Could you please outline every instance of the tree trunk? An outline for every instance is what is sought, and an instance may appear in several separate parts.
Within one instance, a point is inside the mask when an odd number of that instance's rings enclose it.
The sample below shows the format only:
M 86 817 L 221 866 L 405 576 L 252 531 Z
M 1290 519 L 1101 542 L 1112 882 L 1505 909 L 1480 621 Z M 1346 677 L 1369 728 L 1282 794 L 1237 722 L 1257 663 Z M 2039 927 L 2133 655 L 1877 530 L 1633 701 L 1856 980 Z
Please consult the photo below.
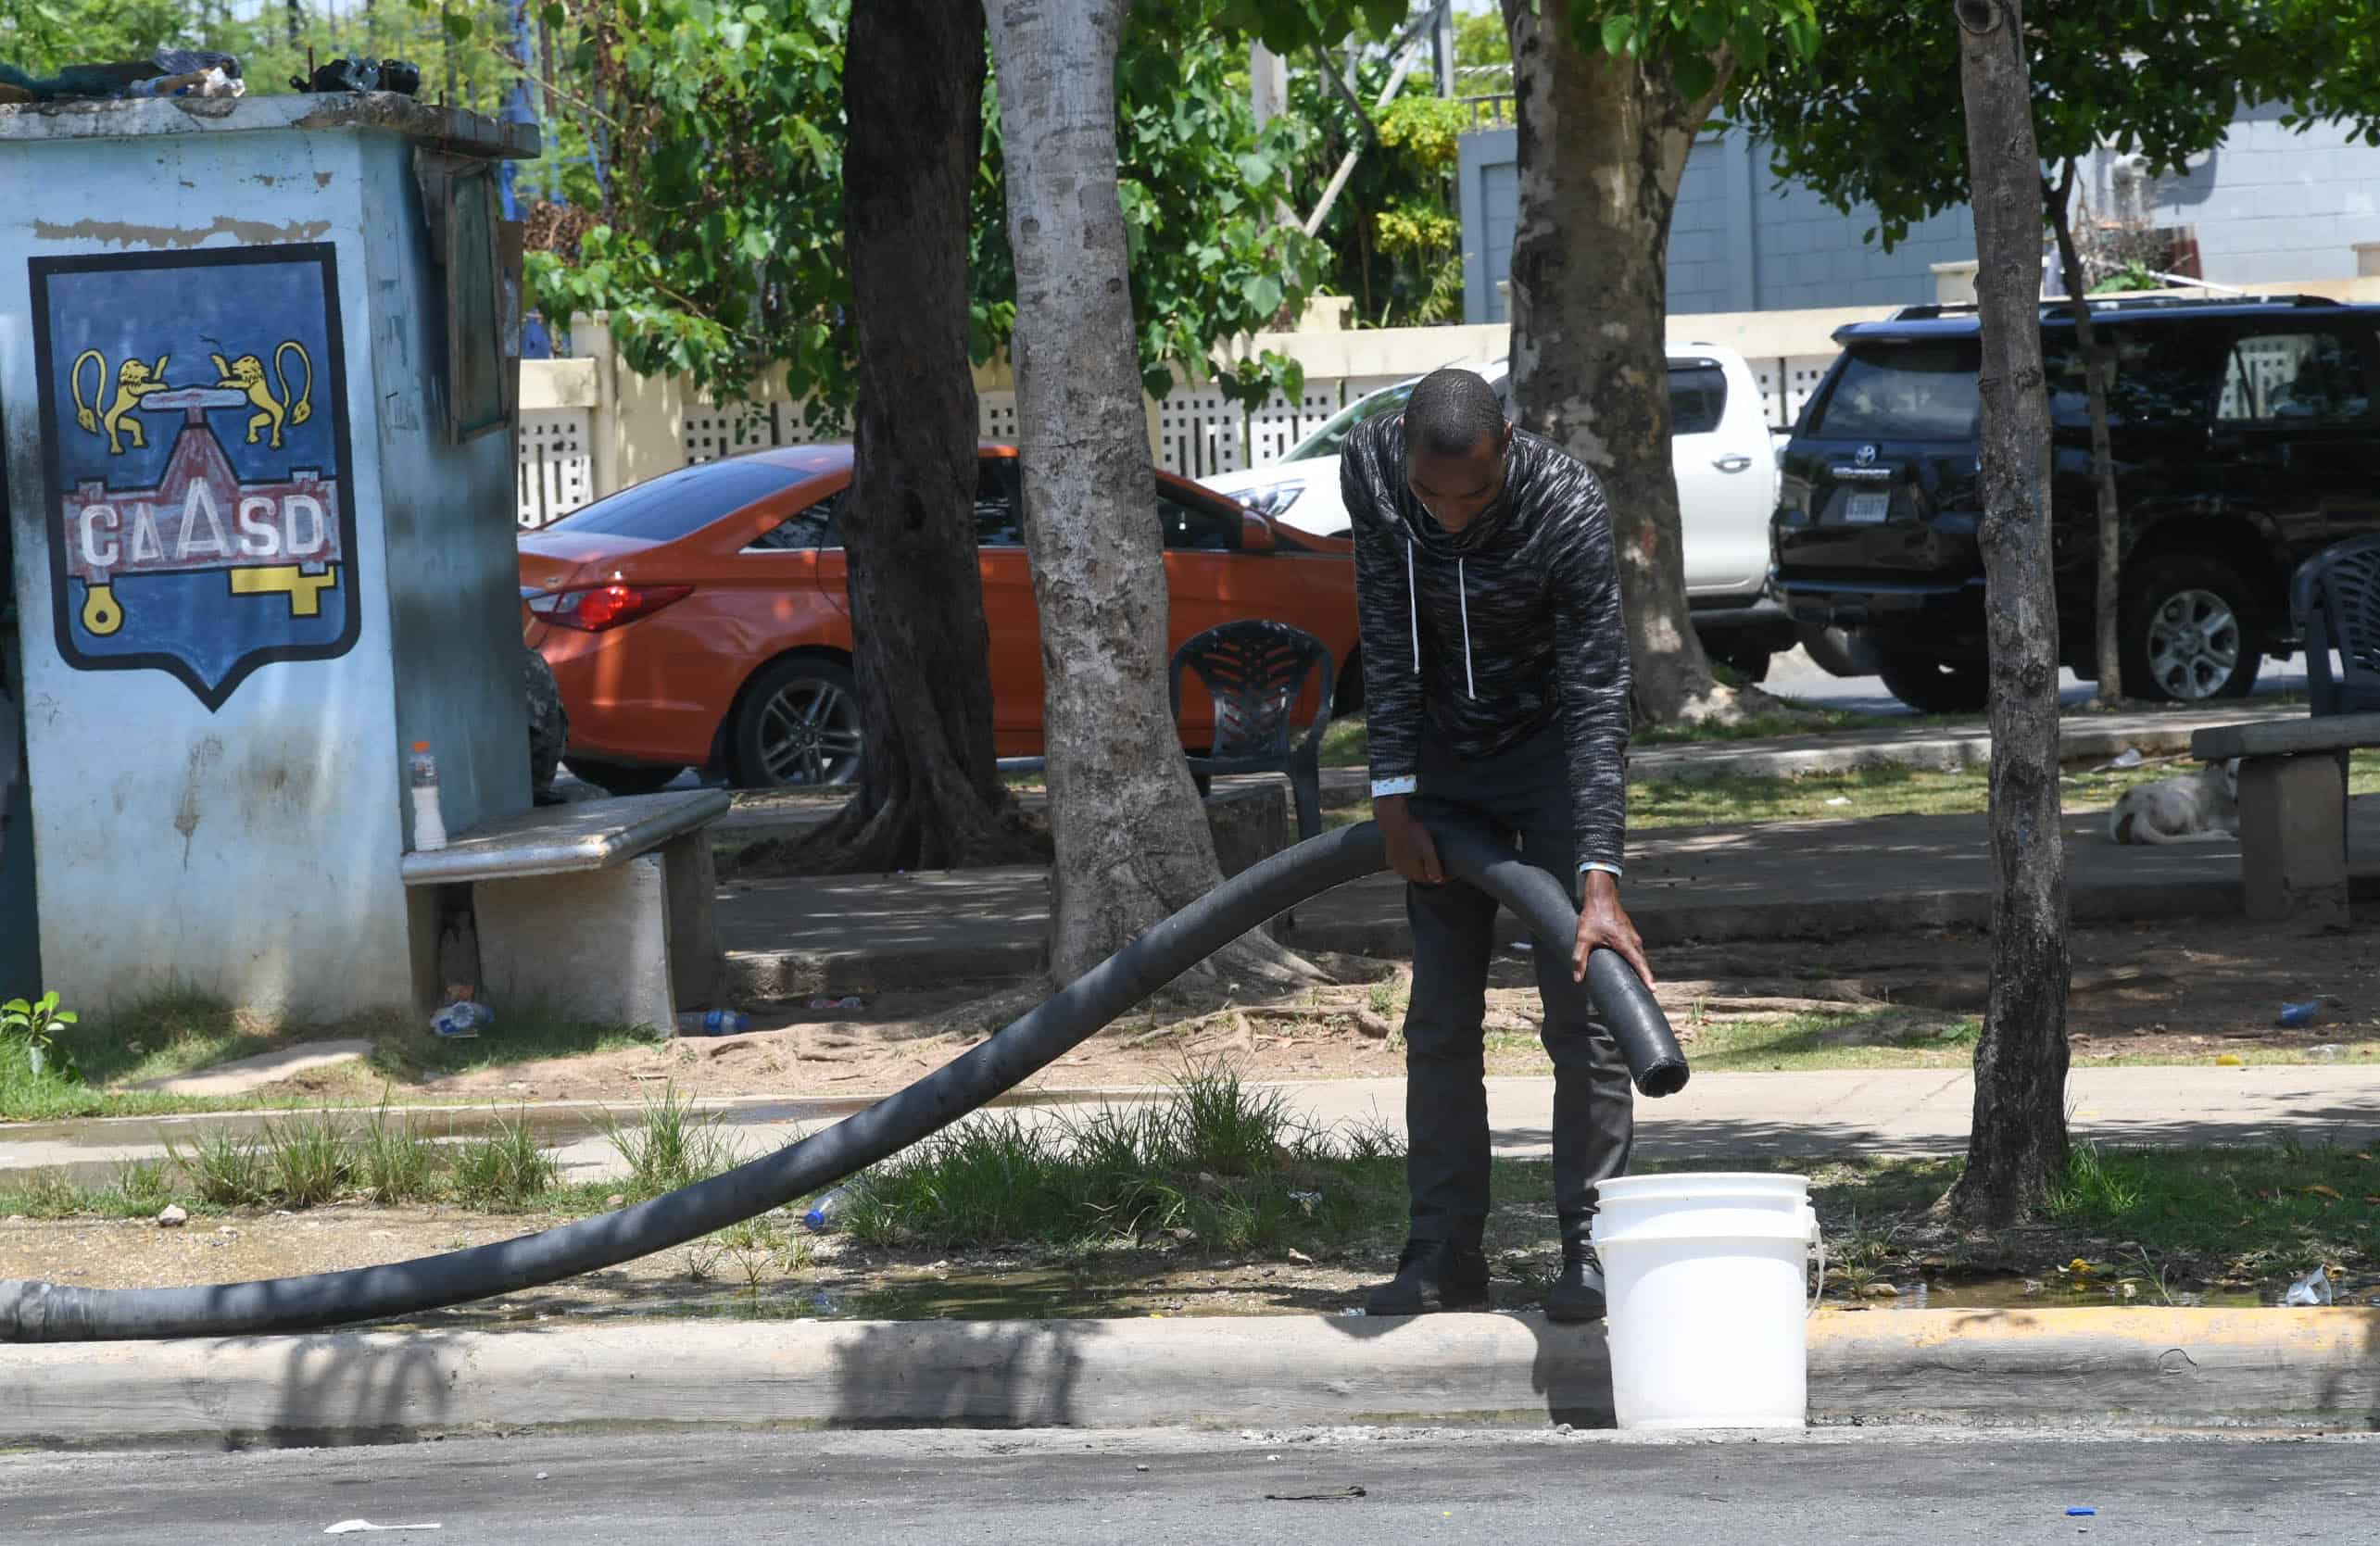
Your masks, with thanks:
M 2057 184 L 2043 181 L 2045 199 L 2057 243 L 2065 288 L 2076 323 L 2077 348 L 2084 364 L 2096 499 L 2097 550 L 2095 604 L 2095 656 L 2098 675 L 2096 697 L 2101 707 L 2115 707 L 2123 698 L 2120 637 L 2122 526 L 2109 423 L 2108 396 L 2114 364 L 2100 344 L 2085 294 L 2087 282 L 2072 232 L 2071 199 L 2077 166 L 2070 157 Z
M 1979 262 L 1977 283 L 1983 346 L 1981 469 L 1984 507 L 1980 536 L 1985 566 L 1991 735 L 1989 836 L 1996 888 L 1990 994 L 1976 1056 L 1973 1120 L 1966 1168 L 1946 1200 L 1949 1213 L 1971 1224 L 2001 1228 L 2033 1213 L 2063 1174 L 2068 1144 L 2063 1104 L 2069 1054 L 2064 1024 L 2070 962 L 2059 784 L 2058 659 L 2048 503 L 2048 416 L 2039 335 L 2040 190 L 2020 0 L 1953 0 L 1961 29 L 1961 65 Z
M 1045 678 L 1045 743 L 1055 851 L 1051 970 L 1059 984 L 1070 982 L 1143 930 L 1212 889 L 1221 879 L 1212 836 L 1188 770 L 1168 700 L 1168 598 L 1127 266 L 1126 231 L 1118 195 L 1114 66 L 1128 0 L 991 0 L 987 7 L 997 69 L 1017 303 L 1014 339 L 1027 546 L 1039 610 Z M 1235 976 L 1308 977 L 1312 970 L 1261 935 L 1251 935 L 1209 962 Z
M 853 6 L 846 53 L 845 220 L 858 359 L 853 483 L 837 518 L 846 552 L 864 747 L 857 794 L 832 823 L 787 848 L 802 873 L 953 868 L 1033 860 L 996 768 L 987 632 L 973 512 L 977 484 L 978 407 L 967 354 L 967 195 L 978 164 L 985 72 L 982 8 L 971 0 L 861 0 Z
M 1633 709 L 1641 723 L 1737 720 L 1751 701 L 1776 707 L 1765 695 L 1735 691 L 1718 682 L 1690 617 L 1682 562 L 1682 522 L 1671 456 L 1666 345 L 1666 250 L 1678 188 L 1694 135 L 1717 100 L 1687 102 L 1664 67 L 1603 52 L 1584 53 L 1573 39 L 1569 0 L 1503 0 L 1514 60 L 1519 205 L 1510 272 L 1512 396 L 1517 421 L 1593 469 L 1610 506 L 1632 663 Z

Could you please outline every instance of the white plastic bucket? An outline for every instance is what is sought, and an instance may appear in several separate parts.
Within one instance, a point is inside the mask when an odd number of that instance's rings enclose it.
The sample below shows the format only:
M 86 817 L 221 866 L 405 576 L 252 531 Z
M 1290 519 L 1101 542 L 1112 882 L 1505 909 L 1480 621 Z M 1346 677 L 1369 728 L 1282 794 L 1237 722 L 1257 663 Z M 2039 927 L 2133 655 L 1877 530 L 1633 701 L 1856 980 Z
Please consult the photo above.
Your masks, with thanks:
M 1675 1174 L 1604 1181 L 1592 1236 L 1605 1267 L 1608 1300 L 1607 1337 L 1618 1426 L 1628 1428 L 1801 1428 L 1807 1422 L 1807 1263 L 1819 1231 L 1803 1176 L 1773 1174 Z

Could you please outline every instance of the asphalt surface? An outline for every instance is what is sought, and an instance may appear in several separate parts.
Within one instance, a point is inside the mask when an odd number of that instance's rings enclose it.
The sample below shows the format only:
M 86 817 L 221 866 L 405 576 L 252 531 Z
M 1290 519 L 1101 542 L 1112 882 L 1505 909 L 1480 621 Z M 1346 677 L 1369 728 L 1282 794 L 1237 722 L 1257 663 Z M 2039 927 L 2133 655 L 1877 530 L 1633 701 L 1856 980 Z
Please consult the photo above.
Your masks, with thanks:
M 2380 1440 L 2370 1437 L 2146 1437 L 2098 1432 L 1997 1434 L 1875 1429 L 1713 1441 L 1514 1430 L 1342 1429 L 1262 1433 L 803 1433 L 471 1439 L 395 1447 L 194 1455 L 19 1456 L 0 1459 L 0 1539 L 18 1541 L 242 1546 L 321 1540 L 332 1524 L 438 1525 L 436 1531 L 352 1534 L 358 1540 L 590 1545 L 668 1540 L 876 1543 L 1024 1541 L 1043 1544 L 1294 1541 L 1303 1546 L 1404 1542 L 1761 1542 L 1763 1546 L 1881 1541 L 2246 1543 L 2380 1540 Z
M 1773 659 L 1769 673 L 1761 685 L 1765 691 L 1816 705 L 1857 713 L 1886 715 L 1912 713 L 1908 707 L 1891 695 L 1878 676 L 1836 678 L 1818 667 L 1802 649 L 1796 648 Z M 2306 660 L 2300 655 L 2265 661 L 2253 690 L 2259 698 L 2306 690 Z M 2095 685 L 2077 678 L 2071 671 L 2061 670 L 2059 679 L 2061 704 L 2070 710 L 2091 699 Z

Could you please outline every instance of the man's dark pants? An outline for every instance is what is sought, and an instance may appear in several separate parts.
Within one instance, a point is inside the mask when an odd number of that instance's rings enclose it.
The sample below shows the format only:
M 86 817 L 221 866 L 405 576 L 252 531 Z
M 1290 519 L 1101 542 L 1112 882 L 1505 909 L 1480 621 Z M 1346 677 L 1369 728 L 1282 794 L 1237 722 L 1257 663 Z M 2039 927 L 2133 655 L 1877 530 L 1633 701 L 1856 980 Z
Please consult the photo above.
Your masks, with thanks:
M 1439 886 L 1407 886 L 1407 906 L 1415 949 L 1414 988 L 1404 1028 L 1407 1045 L 1408 1172 L 1414 1238 L 1478 1245 L 1490 1205 L 1490 1145 L 1483 1076 L 1485 989 L 1495 940 L 1496 902 L 1465 882 L 1450 879 Z M 1625 1173 L 1632 1142 L 1632 1095 L 1625 1061 L 1606 1029 L 1593 1018 L 1590 995 L 1570 975 L 1570 949 L 1550 950 L 1541 941 L 1532 953 L 1544 1012 L 1542 1038 L 1555 1072 L 1553 1137 L 1555 1198 L 1566 1241 L 1584 1241 L 1593 1216 L 1596 1184 Z M 1467 762 L 1425 745 L 1411 810 L 1432 833 L 1460 825 L 1500 845 L 1517 845 L 1524 858 L 1563 882 L 1575 902 L 1580 895 L 1567 760 L 1557 727 L 1549 726 L 1503 755 Z

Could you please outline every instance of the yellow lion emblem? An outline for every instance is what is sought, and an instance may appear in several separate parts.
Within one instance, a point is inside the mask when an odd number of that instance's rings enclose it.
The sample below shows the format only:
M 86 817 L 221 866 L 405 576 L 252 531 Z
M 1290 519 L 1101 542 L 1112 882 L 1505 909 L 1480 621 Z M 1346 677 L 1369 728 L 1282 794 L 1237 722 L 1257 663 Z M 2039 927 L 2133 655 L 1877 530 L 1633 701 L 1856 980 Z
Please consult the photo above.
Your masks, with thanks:
M 304 346 L 294 340 L 281 344 L 273 352 L 272 374 L 281 389 L 276 396 L 263 360 L 252 353 L 228 362 L 220 353 L 210 357 L 219 374 L 218 388 L 243 391 L 257 410 L 247 421 L 246 445 L 257 445 L 260 434 L 270 429 L 270 449 L 283 449 L 284 427 L 302 426 L 311 418 L 310 397 L 314 381 L 312 363 Z M 304 388 L 293 395 L 283 366 L 284 356 L 294 352 L 304 368 Z
M 71 390 L 77 409 L 77 422 L 85 433 L 107 435 L 111 455 L 123 455 L 126 437 L 134 448 L 146 449 L 144 425 L 132 413 L 145 396 L 171 389 L 164 379 L 170 356 L 161 356 L 153 367 L 139 359 L 124 359 L 117 374 L 113 398 L 108 397 L 108 365 L 102 352 L 92 348 L 77 358 L 70 374 Z M 82 393 L 84 365 L 96 364 L 97 376 L 90 400 L 86 402 Z

